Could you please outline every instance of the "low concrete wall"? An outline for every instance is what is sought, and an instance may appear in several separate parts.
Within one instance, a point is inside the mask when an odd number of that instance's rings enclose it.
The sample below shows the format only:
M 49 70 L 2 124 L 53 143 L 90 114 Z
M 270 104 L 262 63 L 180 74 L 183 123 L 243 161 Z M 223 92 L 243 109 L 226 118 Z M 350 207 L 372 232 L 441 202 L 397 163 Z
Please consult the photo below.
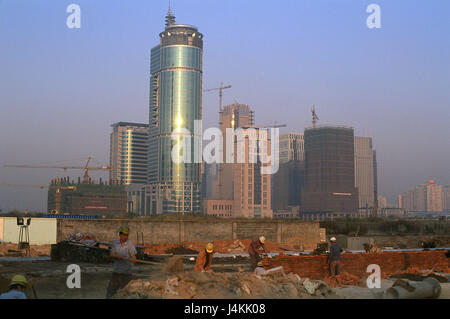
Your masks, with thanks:
M 117 239 L 117 231 L 120 225 L 128 225 L 130 229 L 130 240 L 136 241 L 138 232 L 143 232 L 145 244 L 166 243 L 173 243 L 185 241 L 192 241 L 205 242 L 224 239 L 255 239 L 263 234 L 269 242 L 287 243 L 293 238 L 297 239 L 299 245 L 303 245 L 306 250 L 314 249 L 321 240 L 319 222 L 287 221 L 243 220 L 193 221 L 186 220 L 182 221 L 134 220 L 73 220 L 63 219 L 58 221 L 58 241 L 66 239 L 68 234 L 78 232 L 94 234 L 98 241 L 111 242 Z
M 29 227 L 29 234 L 30 244 L 35 245 L 51 244 L 55 244 L 57 239 L 57 220 L 49 218 L 32 218 L 31 223 Z M 20 226 L 17 225 L 17 217 L 5 217 L 0 219 L 2 220 L 0 225 L 3 224 L 2 239 L 3 242 L 17 243 L 19 238 L 19 234 Z

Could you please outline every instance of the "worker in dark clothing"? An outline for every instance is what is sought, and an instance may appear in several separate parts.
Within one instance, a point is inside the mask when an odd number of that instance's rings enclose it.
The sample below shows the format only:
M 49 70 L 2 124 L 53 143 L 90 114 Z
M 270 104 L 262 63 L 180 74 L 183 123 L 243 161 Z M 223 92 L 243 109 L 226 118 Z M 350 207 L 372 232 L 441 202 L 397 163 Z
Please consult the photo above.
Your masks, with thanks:
M 210 270 L 211 265 L 214 253 L 213 249 L 213 245 L 212 243 L 208 243 L 205 249 L 199 252 L 198 257 L 197 255 L 196 263 L 194 269 L 196 271 L 201 272 L 205 272 Z
M 254 270 L 257 266 L 258 262 L 261 261 L 263 253 L 267 255 L 267 252 L 264 244 L 265 240 L 264 236 L 259 237 L 259 238 L 252 241 L 249 247 L 248 252 L 250 256 L 252 268 Z M 262 248 L 263 252 L 260 252 Z
M 343 251 L 341 247 L 336 243 L 336 239 L 337 238 L 333 237 L 330 240 L 331 244 L 330 249 L 330 253 L 328 257 L 330 276 L 338 275 L 341 271 L 341 258 L 342 260 L 341 254 Z

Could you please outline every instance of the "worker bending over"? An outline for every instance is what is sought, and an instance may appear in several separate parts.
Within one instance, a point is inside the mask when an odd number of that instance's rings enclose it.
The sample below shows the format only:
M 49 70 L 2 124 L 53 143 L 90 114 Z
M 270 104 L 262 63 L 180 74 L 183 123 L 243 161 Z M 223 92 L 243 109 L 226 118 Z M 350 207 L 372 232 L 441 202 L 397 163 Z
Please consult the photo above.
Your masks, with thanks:
M 341 258 L 342 260 L 341 254 L 343 251 L 341 247 L 336 243 L 336 239 L 337 238 L 333 237 L 330 240 L 331 244 L 330 249 L 330 253 L 328 257 L 330 272 L 330 276 L 332 276 L 340 274 L 341 270 Z
M 249 247 L 248 252 L 250 256 L 251 261 L 252 269 L 256 268 L 259 261 L 261 261 L 263 253 L 267 255 L 267 252 L 264 244 L 265 240 L 264 236 L 259 237 L 259 238 L 252 241 Z M 263 252 L 260 252 L 262 248 Z
M 137 262 L 136 261 L 136 249 L 133 243 L 128 240 L 129 230 L 128 226 L 121 226 L 119 229 L 119 239 L 112 243 L 112 247 L 110 253 L 110 257 L 114 258 L 113 271 L 112 276 L 107 289 L 106 298 L 108 299 L 115 295 L 118 290 L 124 287 L 131 281 L 132 277 L 133 263 Z
M 208 243 L 205 249 L 200 251 L 197 257 L 196 262 L 194 269 L 195 271 L 202 272 L 209 271 L 210 269 L 214 253 L 215 253 L 213 249 L 213 244 L 212 243 Z
M 26 278 L 22 275 L 15 275 L 12 279 L 9 286 L 9 291 L 4 293 L 0 295 L 0 299 L 27 299 L 27 298 L 24 292 L 28 284 Z
M 257 276 L 262 276 L 266 273 L 266 269 L 264 269 L 262 262 L 263 261 L 259 261 L 257 264 L 257 266 L 254 271 L 254 274 Z

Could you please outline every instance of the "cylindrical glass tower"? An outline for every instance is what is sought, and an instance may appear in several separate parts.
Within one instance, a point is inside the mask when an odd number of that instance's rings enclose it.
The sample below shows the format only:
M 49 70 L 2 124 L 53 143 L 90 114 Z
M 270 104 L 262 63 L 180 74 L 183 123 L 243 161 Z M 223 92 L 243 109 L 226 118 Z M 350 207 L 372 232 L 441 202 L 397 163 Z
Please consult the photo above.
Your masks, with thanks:
M 166 18 L 166 29 L 160 33 L 160 44 L 151 50 L 150 114 L 149 165 L 148 182 L 154 186 L 154 192 L 158 194 L 152 198 L 152 212 L 157 214 L 164 213 L 177 213 L 186 214 L 200 212 L 200 203 L 201 163 L 194 163 L 194 120 L 202 120 L 202 71 L 203 35 L 193 26 L 175 24 L 175 17 L 169 12 Z M 191 134 L 191 163 L 176 163 L 171 156 L 173 147 L 178 142 L 171 137 L 173 131 L 178 128 L 187 129 Z

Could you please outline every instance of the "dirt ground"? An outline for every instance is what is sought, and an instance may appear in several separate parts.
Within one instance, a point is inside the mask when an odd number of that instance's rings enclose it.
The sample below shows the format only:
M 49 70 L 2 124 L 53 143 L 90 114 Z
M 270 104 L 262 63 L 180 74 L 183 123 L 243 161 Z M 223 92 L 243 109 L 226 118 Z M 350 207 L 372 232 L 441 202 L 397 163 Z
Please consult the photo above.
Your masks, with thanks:
M 335 287 L 328 277 L 323 281 L 315 281 L 292 274 L 284 274 L 280 272 L 276 272 L 271 276 L 259 278 L 251 273 L 249 265 L 243 261 L 233 265 L 224 264 L 218 261 L 213 263 L 213 273 L 198 273 L 193 271 L 193 264 L 184 260 L 183 267 L 169 272 L 166 268 L 166 263 L 148 265 L 144 264 L 134 264 L 133 281 L 124 289 L 117 294 L 115 298 L 160 298 L 181 299 L 198 298 L 243 299 L 251 298 L 262 299 L 309 299 L 314 298 L 349 299 L 370 299 L 377 298 L 373 290 L 364 287 L 359 279 L 355 284 L 352 279 L 343 274 L 340 284 Z M 112 264 L 97 265 L 90 263 L 79 263 L 81 270 L 81 288 L 68 289 L 66 282 L 68 276 L 67 269 L 68 263 L 45 260 L 33 261 L 10 261 L 0 260 L 0 292 L 6 291 L 12 276 L 16 274 L 23 274 L 33 282 L 38 299 L 103 299 L 112 273 Z M 442 292 L 439 299 L 450 299 L 450 283 L 441 283 Z M 382 279 L 382 288 L 386 289 L 392 285 L 394 279 Z M 29 288 L 26 292 L 29 298 L 35 298 L 33 291 Z M 307 289 L 312 289 L 314 293 L 310 293 Z
M 51 246 L 52 245 L 30 245 L 30 252 L 32 257 L 46 256 L 50 256 Z M 3 257 L 8 256 L 8 251 L 11 250 L 17 251 L 18 246 L 17 244 L 7 243 L 1 243 L 0 246 L 0 257 Z

